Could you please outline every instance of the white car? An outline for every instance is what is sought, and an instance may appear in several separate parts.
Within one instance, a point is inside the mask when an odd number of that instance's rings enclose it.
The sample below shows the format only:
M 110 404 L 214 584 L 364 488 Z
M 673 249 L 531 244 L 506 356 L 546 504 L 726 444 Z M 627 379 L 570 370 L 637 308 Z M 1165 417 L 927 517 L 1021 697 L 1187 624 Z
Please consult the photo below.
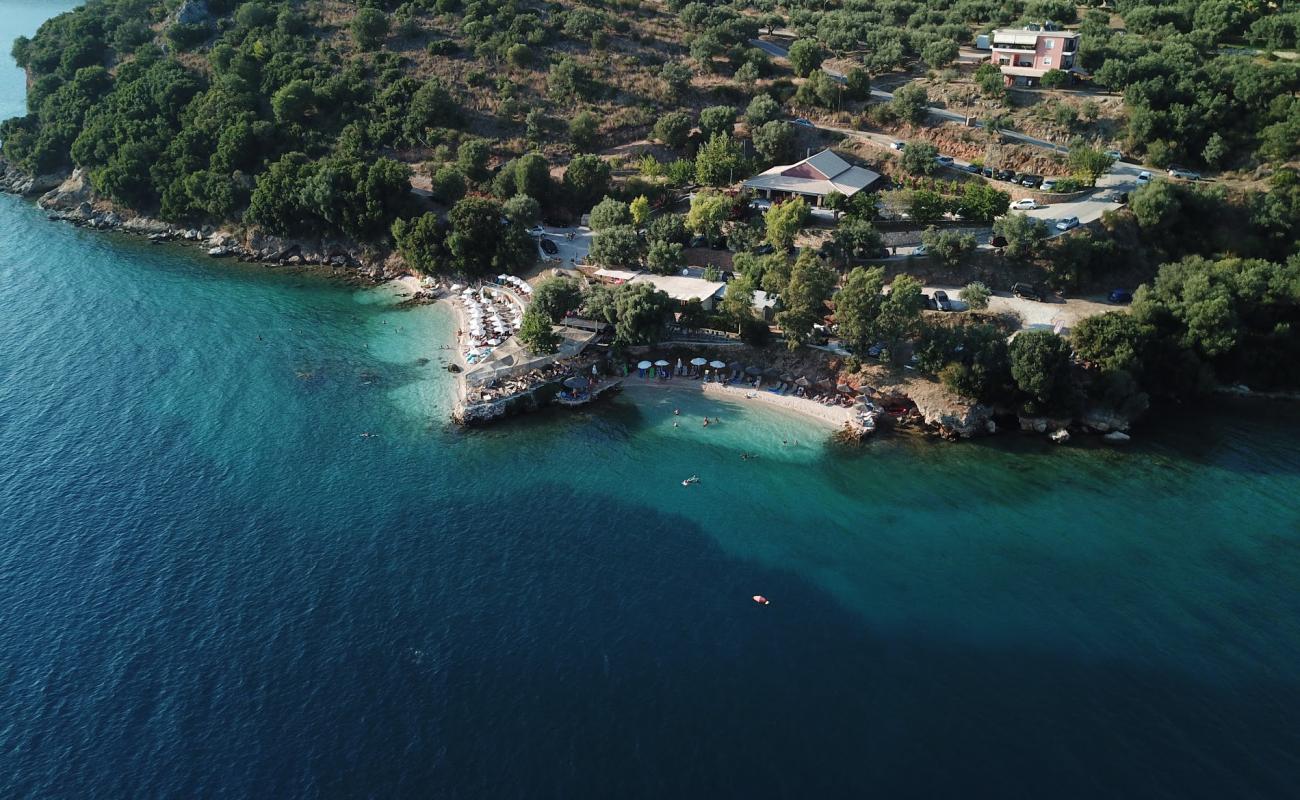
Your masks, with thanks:
M 897 151 L 901 151 L 905 149 L 906 145 L 903 141 L 894 141 L 890 143 L 890 148 Z
M 1169 177 L 1191 181 L 1200 181 L 1201 175 L 1195 171 L 1176 167 L 1168 170 Z
M 1123 161 L 1123 153 L 1118 150 L 1106 150 L 1105 155 L 1109 157 L 1115 161 Z
M 1078 217 L 1068 217 L 1057 222 L 1055 226 L 1057 230 L 1064 232 L 1072 229 L 1078 226 L 1080 223 Z
M 1031 210 L 1039 208 L 1039 205 L 1037 201 L 1031 198 L 1024 198 L 1011 203 L 1010 209 L 1020 211 Z
M 927 253 L 927 248 L 925 244 L 920 244 L 915 247 L 910 255 L 919 256 L 925 256 Z
M 1039 188 L 1044 191 L 1051 191 L 1055 188 L 1056 180 L 1058 179 L 1052 178 L 1048 178 L 1043 180 L 1042 184 Z
M 531 227 L 527 229 L 527 233 L 531 236 L 543 236 L 546 232 L 542 225 L 538 224 Z
M 1136 178 L 1136 183 L 1140 186 L 1148 184 L 1152 181 L 1152 174 L 1148 171 L 1142 170 Z

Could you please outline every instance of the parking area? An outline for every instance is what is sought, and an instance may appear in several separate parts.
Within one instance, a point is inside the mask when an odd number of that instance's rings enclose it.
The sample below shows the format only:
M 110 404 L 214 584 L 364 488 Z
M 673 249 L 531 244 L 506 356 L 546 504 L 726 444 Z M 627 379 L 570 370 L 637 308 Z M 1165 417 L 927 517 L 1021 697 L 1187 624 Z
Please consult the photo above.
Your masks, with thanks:
M 542 260 L 558 258 L 566 266 L 583 263 L 590 249 L 593 233 L 589 228 L 575 227 L 563 227 L 539 226 L 529 231 L 538 242 L 538 256 Z M 556 244 L 557 252 L 552 255 L 544 252 L 540 242 L 544 238 Z

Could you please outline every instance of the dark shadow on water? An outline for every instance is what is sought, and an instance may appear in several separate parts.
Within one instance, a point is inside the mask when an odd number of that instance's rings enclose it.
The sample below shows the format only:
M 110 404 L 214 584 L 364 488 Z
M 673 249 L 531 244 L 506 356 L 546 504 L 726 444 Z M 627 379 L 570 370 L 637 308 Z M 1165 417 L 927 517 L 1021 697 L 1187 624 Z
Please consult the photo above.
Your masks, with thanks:
M 277 518 L 257 508 L 211 509 L 214 525 L 163 564 L 144 550 L 119 565 L 121 586 L 147 580 L 167 603 L 146 623 L 84 643 L 83 661 L 104 666 L 67 671 L 39 695 L 7 694 L 6 717 L 23 723 L 0 736 L 9 760 L 1 787 L 43 787 L 46 796 L 489 797 L 1285 797 L 1300 772 L 1300 684 L 1243 675 L 1230 685 L 1215 685 L 1129 663 L 1084 661 L 1034 649 L 944 641 L 916 632 L 878 631 L 807 579 L 726 555 L 703 530 L 678 516 L 551 483 L 487 504 L 470 488 L 435 511 L 404 506 L 357 529 L 347 520 Z M 136 611 L 123 603 L 93 630 L 114 631 Z M 749 601 L 756 592 L 773 599 L 766 608 Z M 126 674 L 112 665 L 124 657 L 134 665 Z M 97 689 L 112 674 L 111 692 Z

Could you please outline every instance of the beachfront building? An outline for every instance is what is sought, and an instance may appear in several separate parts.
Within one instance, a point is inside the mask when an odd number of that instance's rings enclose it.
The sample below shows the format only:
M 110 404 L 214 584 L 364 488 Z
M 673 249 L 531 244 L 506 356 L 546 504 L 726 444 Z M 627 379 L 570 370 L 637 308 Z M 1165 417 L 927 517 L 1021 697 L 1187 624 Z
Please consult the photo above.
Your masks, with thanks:
M 681 306 L 692 300 L 699 299 L 706 311 L 713 311 L 718 300 L 723 296 L 726 284 L 721 281 L 708 281 L 692 273 L 699 271 L 688 268 L 683 275 L 658 275 L 649 273 L 607 269 L 597 269 L 594 274 L 598 278 L 614 284 L 631 283 L 648 283 L 658 290 L 664 292 Z
M 802 196 L 814 206 L 822 206 L 826 196 L 834 192 L 850 197 L 872 185 L 880 179 L 881 175 L 871 170 L 851 165 L 831 150 L 827 149 L 794 164 L 773 167 L 754 177 L 744 181 L 742 185 L 764 198 L 778 202 Z
M 1037 26 L 1029 26 L 1022 29 L 998 29 L 993 31 L 990 42 L 992 63 L 999 66 L 1007 86 L 1019 85 L 1034 86 L 1047 71 L 1059 69 L 1068 73 L 1078 73 L 1077 58 L 1079 46 L 1079 33 L 1073 31 L 1047 30 Z

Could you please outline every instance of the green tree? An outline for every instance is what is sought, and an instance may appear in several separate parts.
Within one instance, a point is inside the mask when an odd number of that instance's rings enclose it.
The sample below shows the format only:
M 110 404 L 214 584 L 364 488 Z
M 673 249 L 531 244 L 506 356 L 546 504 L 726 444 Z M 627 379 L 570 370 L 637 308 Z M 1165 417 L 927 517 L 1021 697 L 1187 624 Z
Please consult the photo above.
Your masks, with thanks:
M 696 180 L 701 184 L 709 186 L 723 186 L 735 182 L 743 165 L 743 155 L 739 145 L 728 135 L 720 133 L 712 136 L 700 149 L 696 156 L 695 165 Z
M 1122 370 L 1132 373 L 1140 373 L 1142 354 L 1154 330 L 1134 315 L 1119 311 L 1113 311 L 1085 318 L 1076 323 L 1070 333 L 1070 341 L 1081 362 L 1104 371 Z
M 855 259 L 878 258 L 883 248 L 883 237 L 869 221 L 854 217 L 850 217 L 841 222 L 836 228 L 832 236 L 832 243 L 842 263 L 846 265 Z
M 271 107 L 277 121 L 283 124 L 287 123 L 304 122 L 312 109 L 316 100 L 312 85 L 306 80 L 292 80 L 275 92 L 271 99 Z
M 537 310 L 550 323 L 559 323 L 568 313 L 577 309 L 582 305 L 583 299 L 582 288 L 576 279 L 569 277 L 552 277 L 539 282 L 534 288 L 529 308 Z
M 1081 180 L 1087 182 L 1089 186 L 1095 186 L 1097 181 L 1110 167 L 1113 162 L 1112 158 L 1099 148 L 1095 148 L 1082 143 L 1075 143 L 1070 146 L 1067 158 L 1068 163 L 1074 175 Z
M 926 248 L 929 255 L 935 258 L 945 267 L 953 268 L 959 265 L 963 259 L 971 254 L 977 246 L 976 238 L 972 235 L 953 230 L 940 230 L 932 226 L 923 231 L 922 241 Z
M 730 106 L 711 106 L 702 110 L 699 117 L 699 123 L 702 134 L 706 139 L 718 134 L 731 135 L 733 130 L 737 115 L 737 110 Z
M 898 118 L 911 123 L 918 123 L 925 117 L 929 100 L 927 91 L 924 86 L 914 83 L 910 83 L 896 90 L 890 103 L 890 109 Z M 909 144 L 909 149 L 914 146 Z
M 690 116 L 684 112 L 677 111 L 668 113 L 660 117 L 656 122 L 653 129 L 653 137 L 660 142 L 673 149 L 680 149 L 686 144 L 692 125 Z
M 1029 397 L 1031 414 L 1064 410 L 1070 388 L 1070 348 L 1066 340 L 1050 331 L 1042 330 L 1031 330 L 1020 332 L 1010 344 L 1010 363 L 1012 376 L 1018 389 Z
M 541 218 L 541 205 L 536 199 L 525 194 L 518 194 L 503 203 L 502 210 L 505 217 L 511 222 L 525 228 L 530 227 L 538 223 Z
M 621 286 L 615 296 L 615 342 L 621 346 L 652 345 L 657 343 L 672 312 L 672 300 L 666 293 L 656 290 L 649 283 L 632 283 Z
M 594 231 L 599 231 L 618 226 L 626 226 L 632 224 L 632 218 L 628 204 L 610 197 L 606 197 L 593 207 L 590 213 L 589 226 Z
M 794 349 L 810 340 L 815 324 L 821 321 L 825 315 L 825 302 L 836 284 L 837 276 L 833 270 L 821 263 L 811 251 L 805 250 L 796 261 L 785 289 L 781 294 L 782 310 L 776 314 L 775 320 L 785 335 L 788 347 Z
M 588 208 L 608 191 L 611 172 L 610 164 L 596 155 L 582 155 L 574 158 L 570 163 L 564 174 L 563 183 L 571 202 L 575 208 Z
M 781 163 L 789 160 L 793 153 L 796 136 L 793 126 L 789 123 L 777 120 L 773 120 L 764 124 L 756 130 L 752 131 L 752 139 L 755 149 L 763 159 L 770 162 Z
M 798 233 L 806 224 L 811 215 L 811 210 L 802 197 L 798 197 L 772 206 L 766 216 L 766 239 L 777 251 L 784 252 L 791 248 Z
M 951 63 L 958 56 L 958 46 L 956 42 L 949 39 L 941 39 L 930 42 L 922 49 L 922 57 L 926 64 L 933 69 L 939 69 Z
M 350 28 L 353 40 L 357 47 L 363 50 L 371 50 L 378 49 L 383 43 L 389 31 L 389 20 L 387 15 L 375 8 L 362 8 L 356 14 Z
M 719 305 L 718 310 L 726 319 L 739 328 L 743 323 L 754 318 L 753 298 L 755 287 L 753 279 L 746 275 L 741 274 L 733 278 L 727 285 L 725 294 Z
M 557 352 L 562 339 L 554 330 L 552 322 L 543 312 L 534 305 L 530 305 L 524 312 L 517 338 L 530 354 L 534 356 L 552 354 Z
M 588 257 L 588 261 L 600 266 L 619 268 L 634 268 L 639 266 L 642 253 L 642 243 L 632 226 L 615 226 L 599 232 L 593 238 Z
M 960 291 L 959 295 L 960 299 L 968 305 L 968 307 L 974 310 L 982 310 L 988 307 L 991 292 L 985 284 L 979 281 L 975 281 L 968 284 Z
M 907 204 L 908 212 L 914 221 L 922 223 L 931 222 L 939 219 L 948 211 L 949 205 L 948 200 L 937 192 L 927 189 L 918 189 L 907 193 Z
M 733 201 L 728 197 L 716 192 L 699 192 L 692 198 L 690 209 L 686 217 L 685 224 L 687 229 L 712 241 L 717 241 L 721 235 L 723 227 L 729 216 Z
M 553 99 L 565 101 L 573 101 L 586 97 L 590 90 L 590 79 L 585 69 L 569 56 L 563 56 L 550 67 L 547 78 L 548 92 Z
M 650 219 L 652 211 L 649 199 L 644 195 L 639 195 L 629 204 L 629 211 L 631 215 L 633 224 L 638 228 L 643 228 Z
M 849 100 L 866 100 L 870 98 L 871 86 L 870 74 L 865 70 L 859 67 L 853 67 L 846 74 L 844 84 L 844 91 Z
M 667 213 L 659 216 L 651 220 L 647 228 L 647 236 L 650 241 L 666 241 L 684 244 L 688 241 L 689 236 L 685 216 L 677 214 Z
M 438 215 L 431 213 L 426 213 L 412 220 L 398 219 L 393 223 L 392 232 L 398 250 L 409 267 L 424 273 L 436 273 L 442 271 L 444 233 Z
M 650 243 L 646 259 L 647 268 L 653 273 L 665 275 L 678 273 L 686 264 L 682 245 L 675 242 L 655 241 Z
M 868 269 L 858 267 L 849 272 L 842 289 L 835 297 L 835 314 L 840 335 L 852 352 L 865 355 L 878 334 L 877 323 L 883 299 L 884 271 L 880 266 Z
M 769 122 L 779 119 L 782 114 L 781 106 L 770 94 L 764 93 L 755 96 L 748 105 L 745 114 L 747 123 L 751 133 Z
M 788 52 L 788 57 L 795 75 L 801 77 L 807 77 L 815 71 L 819 69 L 824 58 L 824 51 L 815 39 L 799 39 L 792 44 Z
M 489 163 L 491 155 L 491 147 L 487 141 L 480 139 L 468 139 L 461 142 L 457 150 L 457 166 L 461 172 L 468 180 L 479 183 L 487 179 L 489 175 Z
M 452 265 L 459 272 L 476 276 L 515 272 L 535 258 L 535 245 L 518 224 L 502 224 L 503 213 L 501 204 L 493 200 L 479 197 L 467 197 L 457 202 L 447 215 L 451 230 L 445 242 Z
M 939 168 L 936 159 L 938 155 L 938 148 L 929 142 L 919 141 L 909 143 L 903 152 L 901 162 L 904 169 L 912 175 L 931 175 Z
M 589 111 L 582 111 L 569 122 L 569 135 L 571 140 L 576 148 L 583 151 L 591 150 L 596 143 L 599 131 L 599 122 L 596 116 Z
M 466 182 L 464 176 L 456 167 L 448 165 L 440 168 L 431 178 L 431 192 L 434 198 L 444 203 L 450 204 L 460 199 L 466 192 Z
M 1044 73 L 1040 79 L 1041 84 L 1044 88 L 1051 89 L 1056 89 L 1064 86 L 1068 79 L 1067 73 L 1059 69 L 1053 68 Z
M 910 276 L 901 275 L 895 277 L 891 284 L 889 292 L 881 302 L 875 328 L 876 338 L 883 339 L 887 344 L 890 355 L 896 364 L 901 362 L 902 352 L 901 343 L 916 333 L 920 325 L 920 313 L 925 303 L 920 282 Z
M 956 204 L 956 211 L 966 220 L 990 223 L 1007 212 L 1010 204 L 1010 194 L 983 182 L 971 182 L 966 184 L 963 192 Z
M 1022 214 L 1008 214 L 994 221 L 993 231 L 1007 240 L 1005 251 L 1007 257 L 1016 261 L 1027 261 L 1037 256 L 1048 234 L 1046 223 L 1041 220 Z

